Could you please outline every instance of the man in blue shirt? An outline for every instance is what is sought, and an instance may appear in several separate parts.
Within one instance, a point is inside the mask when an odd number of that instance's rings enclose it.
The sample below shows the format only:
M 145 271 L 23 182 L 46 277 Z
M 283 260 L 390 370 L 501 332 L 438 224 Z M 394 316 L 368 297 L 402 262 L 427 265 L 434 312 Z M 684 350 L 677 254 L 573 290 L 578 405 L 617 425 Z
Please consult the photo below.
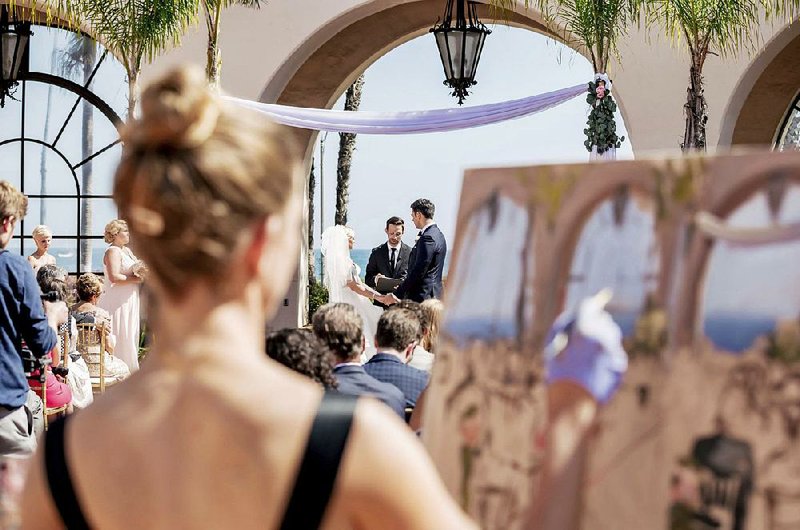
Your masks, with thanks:
M 401 391 L 390 384 L 381 382 L 367 374 L 359 361 L 365 345 L 362 318 L 352 305 L 344 303 L 330 303 L 322 306 L 315 313 L 312 320 L 313 333 L 327 345 L 334 357 L 334 367 L 333 372 L 338 384 L 337 390 L 342 394 L 357 396 L 371 396 L 380 400 L 392 409 L 400 418 L 404 418 L 404 397 Z
M 407 309 L 387 309 L 378 320 L 375 342 L 378 353 L 371 358 L 364 366 L 364 370 L 370 375 L 380 381 L 394 385 L 402 391 L 405 397 L 406 407 L 415 407 L 418 398 L 423 389 L 427 386 L 429 376 L 425 371 L 414 368 L 406 364 L 410 359 L 418 342 L 418 338 L 421 334 L 419 320 L 413 312 Z
M 45 357 L 57 344 L 57 326 L 67 320 L 67 309 L 64 302 L 47 303 L 47 315 L 40 298 L 41 294 L 31 267 L 23 257 L 6 250 L 12 238 L 16 221 L 24 217 L 27 211 L 27 198 L 6 181 L 0 181 L 0 456 L 29 453 L 35 449 L 36 440 L 33 434 L 33 422 L 31 414 L 24 407 L 29 389 L 22 362 L 21 351 L 22 339 L 36 357 Z

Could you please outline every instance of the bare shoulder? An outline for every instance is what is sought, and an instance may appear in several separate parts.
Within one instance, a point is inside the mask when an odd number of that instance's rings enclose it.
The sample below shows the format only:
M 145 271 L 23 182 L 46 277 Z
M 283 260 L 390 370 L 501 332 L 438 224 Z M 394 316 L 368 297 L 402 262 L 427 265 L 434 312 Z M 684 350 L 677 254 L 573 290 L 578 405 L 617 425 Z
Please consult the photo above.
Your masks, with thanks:
M 453 500 L 443 484 L 433 463 L 418 439 L 405 424 L 383 405 L 370 399 L 362 399 L 358 405 L 350 438 L 342 466 L 343 481 L 340 485 L 348 503 L 348 511 L 359 527 L 372 528 L 468 529 L 475 527 Z

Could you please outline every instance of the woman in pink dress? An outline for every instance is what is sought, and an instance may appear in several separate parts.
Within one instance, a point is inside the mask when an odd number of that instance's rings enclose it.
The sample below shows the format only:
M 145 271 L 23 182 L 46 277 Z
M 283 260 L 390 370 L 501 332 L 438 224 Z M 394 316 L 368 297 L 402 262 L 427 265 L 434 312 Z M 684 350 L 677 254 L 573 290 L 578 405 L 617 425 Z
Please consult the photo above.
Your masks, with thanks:
M 125 362 L 132 373 L 139 369 L 138 352 L 140 321 L 139 289 L 142 279 L 135 273 L 141 267 L 141 263 L 127 246 L 129 242 L 129 233 L 126 221 L 117 219 L 109 222 L 105 228 L 104 240 L 110 244 L 104 255 L 105 291 L 99 300 L 97 305 L 111 314 L 112 333 L 117 339 L 115 356 Z

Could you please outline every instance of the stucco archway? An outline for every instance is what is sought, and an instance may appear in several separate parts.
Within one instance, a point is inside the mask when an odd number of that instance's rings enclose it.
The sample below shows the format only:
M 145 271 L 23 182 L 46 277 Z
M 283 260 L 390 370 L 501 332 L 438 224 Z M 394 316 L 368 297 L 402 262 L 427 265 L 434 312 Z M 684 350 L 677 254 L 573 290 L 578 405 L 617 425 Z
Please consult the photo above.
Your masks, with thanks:
M 444 4 L 441 0 L 423 0 L 387 6 L 385 0 L 375 0 L 353 12 L 348 12 L 320 29 L 290 56 L 284 62 L 264 88 L 259 99 L 263 101 L 310 108 L 329 108 L 354 80 L 369 66 L 389 51 L 410 40 L 426 33 L 437 19 L 441 18 Z M 488 5 L 480 4 L 478 10 L 481 20 L 525 28 L 561 41 L 560 37 L 547 29 L 539 12 L 532 10 L 507 11 L 499 14 L 491 11 Z M 312 131 L 298 130 L 298 138 L 310 149 L 314 135 Z M 436 53 L 432 46 L 431 53 Z
M 373 0 L 330 21 L 319 29 L 290 54 L 267 83 L 259 97 L 260 101 L 312 108 L 330 108 L 356 77 L 389 51 L 416 37 L 425 34 L 442 15 L 444 4 L 443 0 L 422 0 L 391 4 L 385 0 Z M 546 28 L 540 13 L 531 9 L 500 13 L 492 12 L 487 4 L 481 4 L 478 9 L 480 18 L 487 23 L 495 22 L 530 30 L 560 41 L 564 40 Z M 291 316 L 297 314 L 300 321 L 304 319 L 307 278 L 307 254 L 302 252 L 296 280 L 284 302 L 285 309 L 272 325 L 292 325 Z M 295 128 L 294 132 L 304 149 L 306 165 L 310 166 L 311 155 L 317 132 Z M 437 53 L 432 43 L 431 54 Z M 305 232 L 302 241 L 308 240 Z
M 721 127 L 719 146 L 740 145 L 773 145 L 777 131 L 800 86 L 800 25 L 792 24 L 787 26 L 765 45 L 750 63 L 738 83 L 726 107 Z

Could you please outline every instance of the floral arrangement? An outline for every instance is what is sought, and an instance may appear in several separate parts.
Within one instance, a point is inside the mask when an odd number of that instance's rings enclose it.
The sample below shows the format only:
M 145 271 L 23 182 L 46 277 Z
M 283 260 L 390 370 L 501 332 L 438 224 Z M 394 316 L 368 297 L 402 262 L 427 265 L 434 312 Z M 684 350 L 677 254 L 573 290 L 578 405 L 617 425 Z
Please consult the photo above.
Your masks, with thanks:
M 588 84 L 587 102 L 592 108 L 587 121 L 587 128 L 583 130 L 587 137 L 584 144 L 588 151 L 592 151 L 593 146 L 596 146 L 598 155 L 610 149 L 620 147 L 625 138 L 617 136 L 614 116 L 617 106 L 611 95 L 611 82 L 605 74 L 597 74 L 594 81 Z
M 131 270 L 132 274 L 141 279 L 145 279 L 149 271 L 146 265 L 143 261 L 139 260 L 132 266 Z

